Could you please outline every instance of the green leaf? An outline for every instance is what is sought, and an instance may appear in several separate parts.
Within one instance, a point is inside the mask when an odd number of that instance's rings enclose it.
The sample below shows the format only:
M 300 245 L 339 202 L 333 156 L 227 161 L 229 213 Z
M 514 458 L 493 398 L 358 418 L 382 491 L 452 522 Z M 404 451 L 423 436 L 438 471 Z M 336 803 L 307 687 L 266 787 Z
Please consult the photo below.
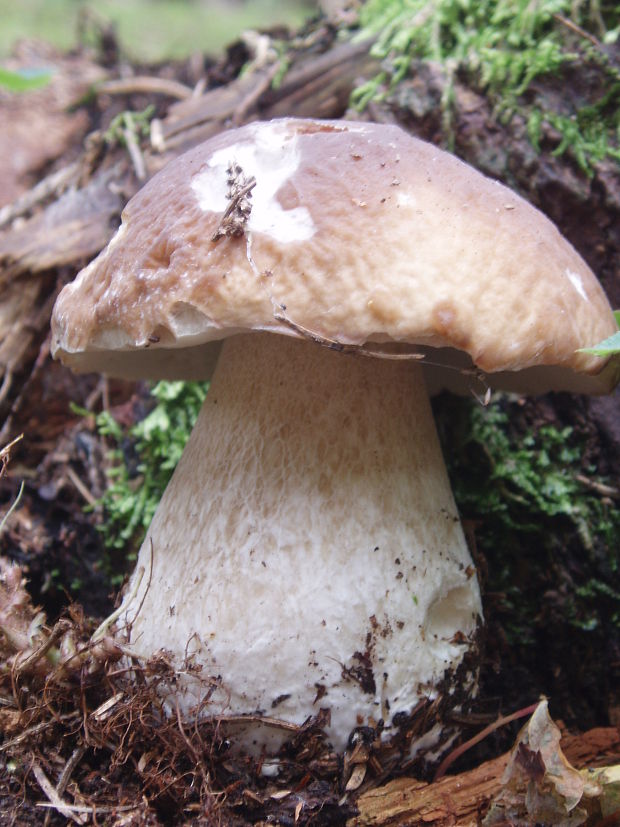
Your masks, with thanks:
M 620 354 L 620 332 L 618 332 L 593 347 L 581 349 L 581 352 L 590 353 L 599 356 L 608 356 Z
M 51 71 L 38 69 L 32 70 L 22 70 L 15 72 L 0 68 L 0 85 L 12 92 L 25 92 L 45 86 L 50 82 L 52 75 Z
M 579 351 L 591 354 L 604 357 L 616 355 L 620 354 L 620 330 L 606 339 L 594 346 L 589 348 L 583 348 Z M 614 311 L 614 316 L 617 324 L 620 328 L 620 310 Z

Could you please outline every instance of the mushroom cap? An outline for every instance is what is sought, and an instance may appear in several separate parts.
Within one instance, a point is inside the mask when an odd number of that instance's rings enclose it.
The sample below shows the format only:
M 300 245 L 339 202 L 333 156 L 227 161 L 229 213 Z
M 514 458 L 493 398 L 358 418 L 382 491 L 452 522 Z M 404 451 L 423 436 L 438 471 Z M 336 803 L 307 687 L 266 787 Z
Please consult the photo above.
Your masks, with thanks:
M 539 211 L 497 181 L 491 180 L 451 155 L 390 125 L 286 119 L 253 123 L 218 135 L 166 165 L 126 206 L 118 232 L 103 251 L 61 293 L 53 310 L 52 353 L 73 369 L 133 378 L 208 378 L 216 361 L 219 341 L 230 335 L 264 330 L 378 350 L 424 352 L 437 369 L 438 384 L 457 390 L 471 380 L 462 370 L 472 366 L 486 374 L 490 385 L 522 391 L 564 390 L 606 392 L 619 378 L 620 364 L 578 351 L 608 337 L 617 329 L 610 306 L 596 277 L 554 225 Z

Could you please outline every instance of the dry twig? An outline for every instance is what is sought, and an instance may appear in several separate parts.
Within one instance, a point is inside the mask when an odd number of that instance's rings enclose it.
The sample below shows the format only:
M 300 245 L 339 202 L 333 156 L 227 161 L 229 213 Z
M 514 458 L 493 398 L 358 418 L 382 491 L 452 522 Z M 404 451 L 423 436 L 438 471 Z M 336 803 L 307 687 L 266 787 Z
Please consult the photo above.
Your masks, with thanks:
M 41 789 L 47 797 L 52 807 L 65 817 L 70 819 L 76 823 L 82 825 L 88 820 L 81 815 L 76 814 L 68 804 L 62 800 L 57 791 L 51 783 L 40 766 L 35 762 L 32 763 L 32 771 Z
M 149 95 L 154 94 L 163 95 L 180 100 L 185 100 L 193 95 L 193 90 L 184 84 L 169 79 L 150 76 L 134 76 L 127 78 L 104 81 L 98 85 L 96 89 L 97 93 L 116 95 L 145 94 Z

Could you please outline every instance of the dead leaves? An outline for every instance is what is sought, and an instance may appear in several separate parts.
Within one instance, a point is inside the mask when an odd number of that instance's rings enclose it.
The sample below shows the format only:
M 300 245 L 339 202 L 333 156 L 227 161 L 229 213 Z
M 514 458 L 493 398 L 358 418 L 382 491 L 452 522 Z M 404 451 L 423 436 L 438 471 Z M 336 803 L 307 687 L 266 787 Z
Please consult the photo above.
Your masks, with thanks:
M 495 797 L 483 823 L 484 827 L 508 824 L 518 827 L 539 823 L 567 827 L 577 827 L 586 823 L 591 809 L 589 800 L 599 798 L 603 788 L 594 779 L 590 779 L 569 764 L 560 747 L 561 732 L 549 716 L 547 700 L 540 702 L 525 726 L 521 730 L 512 751 L 502 779 L 502 789 Z

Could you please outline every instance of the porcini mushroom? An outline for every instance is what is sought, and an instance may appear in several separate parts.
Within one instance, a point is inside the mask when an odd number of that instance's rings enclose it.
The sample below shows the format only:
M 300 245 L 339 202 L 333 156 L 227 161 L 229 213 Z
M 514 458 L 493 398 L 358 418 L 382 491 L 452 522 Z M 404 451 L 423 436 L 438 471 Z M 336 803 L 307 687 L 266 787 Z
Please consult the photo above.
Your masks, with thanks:
M 616 326 L 604 293 L 587 265 L 540 211 L 450 155 L 391 126 L 289 119 L 249 125 L 217 136 L 169 164 L 127 204 L 120 229 L 105 250 L 60 294 L 53 315 L 53 353 L 72 369 L 127 377 L 208 378 L 219 357 L 205 405 L 140 551 L 137 573 L 124 603 L 132 651 L 146 657 L 166 648 L 180 667 L 189 658 L 203 673 L 178 680 L 176 702 L 187 710 L 206 695 L 204 676 L 217 678 L 202 712 L 264 715 L 299 724 L 323 706 L 332 712 L 327 734 L 340 750 L 355 727 L 382 720 L 386 737 L 421 699 L 471 690 L 476 680 L 468 660 L 481 618 L 479 589 L 447 478 L 427 398 L 425 379 L 442 386 L 605 392 L 617 378 L 617 365 L 577 350 L 609 336 Z

